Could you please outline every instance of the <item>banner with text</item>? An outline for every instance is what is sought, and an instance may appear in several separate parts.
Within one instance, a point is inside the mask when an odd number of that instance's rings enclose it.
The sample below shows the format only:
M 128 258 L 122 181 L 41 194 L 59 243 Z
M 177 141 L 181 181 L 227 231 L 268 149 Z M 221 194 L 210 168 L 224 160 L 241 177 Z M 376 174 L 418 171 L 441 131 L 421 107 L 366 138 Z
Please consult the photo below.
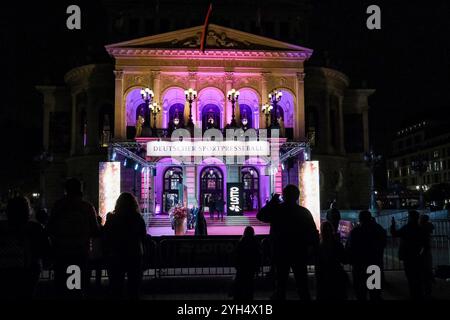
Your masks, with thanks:
M 192 156 L 197 157 L 244 156 L 270 156 L 270 143 L 267 141 L 151 141 L 147 143 L 147 156 L 158 157 L 188 157 Z

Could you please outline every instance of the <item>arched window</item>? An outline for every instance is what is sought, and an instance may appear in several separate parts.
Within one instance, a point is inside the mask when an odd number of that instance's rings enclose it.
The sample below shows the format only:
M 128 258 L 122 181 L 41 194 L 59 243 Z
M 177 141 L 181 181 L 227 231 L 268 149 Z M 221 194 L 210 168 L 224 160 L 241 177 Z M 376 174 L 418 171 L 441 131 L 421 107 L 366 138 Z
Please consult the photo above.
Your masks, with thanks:
M 318 145 L 317 144 L 319 140 L 319 137 L 318 132 L 319 134 L 318 125 L 318 117 L 317 112 L 315 107 L 310 107 L 312 108 L 308 108 L 307 107 L 305 123 L 306 121 L 306 132 L 307 138 L 311 145 L 312 146 Z
M 240 118 L 241 124 L 245 127 L 249 128 L 253 128 L 252 110 L 251 107 L 245 104 L 241 104 L 239 105 L 240 111 Z
M 204 131 L 208 129 L 216 128 L 219 129 L 221 128 L 220 123 L 220 110 L 218 106 L 213 104 L 208 104 L 203 107 L 202 112 L 202 127 Z
M 184 104 L 178 103 L 177 103 L 170 106 L 169 111 L 169 119 L 168 128 L 171 130 L 180 128 L 184 127 L 184 108 L 185 108 Z
M 135 119 L 137 121 L 140 115 L 145 120 L 144 125 L 145 127 L 149 127 L 149 109 L 145 103 L 142 103 L 136 108 Z
M 107 147 L 112 137 L 114 129 L 114 116 L 113 109 L 112 105 L 106 104 L 108 105 L 104 105 L 100 108 L 99 117 L 99 130 L 98 130 L 100 137 L 100 145 L 104 147 Z
M 183 175 L 181 167 L 170 167 L 164 172 L 163 191 L 163 212 L 169 212 L 171 208 L 180 202 L 182 196 L 183 188 Z

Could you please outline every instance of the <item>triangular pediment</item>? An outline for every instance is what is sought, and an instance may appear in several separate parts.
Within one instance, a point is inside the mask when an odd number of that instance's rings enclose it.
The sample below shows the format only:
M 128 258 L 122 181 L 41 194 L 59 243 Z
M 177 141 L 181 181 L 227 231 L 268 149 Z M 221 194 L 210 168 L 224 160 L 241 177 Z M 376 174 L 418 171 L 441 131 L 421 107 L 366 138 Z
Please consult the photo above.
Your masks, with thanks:
M 310 56 L 313 50 L 296 45 L 287 43 L 273 39 L 213 24 L 209 24 L 206 37 L 206 50 L 211 49 L 255 50 L 270 51 L 293 51 L 302 52 Z M 200 49 L 200 45 L 203 28 L 203 26 L 194 27 L 165 33 L 136 39 L 109 45 L 105 49 L 125 48 L 133 49 Z

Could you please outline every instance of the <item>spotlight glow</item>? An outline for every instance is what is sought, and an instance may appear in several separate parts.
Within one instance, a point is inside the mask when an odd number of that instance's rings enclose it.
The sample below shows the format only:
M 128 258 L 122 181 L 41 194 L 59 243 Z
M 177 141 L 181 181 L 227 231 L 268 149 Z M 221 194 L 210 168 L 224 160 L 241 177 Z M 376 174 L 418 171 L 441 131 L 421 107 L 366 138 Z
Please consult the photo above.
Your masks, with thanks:
M 320 178 L 319 169 L 319 161 L 305 161 L 299 168 L 300 186 L 299 184 L 300 194 L 300 205 L 310 210 L 311 214 L 313 215 L 314 221 L 318 230 L 320 230 L 320 225 L 321 221 L 320 214 L 320 189 L 319 176 Z
M 102 218 L 103 224 L 107 213 L 113 211 L 115 206 L 115 203 L 120 194 L 120 185 L 121 177 L 120 172 L 121 162 L 100 162 L 99 165 L 99 214 Z

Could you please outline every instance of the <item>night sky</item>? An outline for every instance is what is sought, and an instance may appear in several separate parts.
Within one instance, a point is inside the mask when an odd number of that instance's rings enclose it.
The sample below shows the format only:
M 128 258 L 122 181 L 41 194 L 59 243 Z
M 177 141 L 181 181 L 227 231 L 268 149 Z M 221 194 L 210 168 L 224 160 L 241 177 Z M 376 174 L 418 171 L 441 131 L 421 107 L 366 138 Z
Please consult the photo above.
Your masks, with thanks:
M 350 76 L 352 87 L 358 87 L 367 82 L 367 87 L 376 89 L 376 93 L 370 99 L 371 108 L 370 119 L 372 144 L 378 153 L 387 154 L 392 133 L 406 123 L 432 115 L 442 117 L 448 115 L 445 111 L 450 105 L 450 23 L 448 18 L 450 6 L 448 1 L 337 1 L 313 1 L 313 12 L 308 41 L 299 40 L 300 44 L 315 50 L 311 64 L 320 63 L 322 56 L 328 56 L 331 65 Z M 42 132 L 42 101 L 34 86 L 40 84 L 62 84 L 64 74 L 72 67 L 82 62 L 108 61 L 108 57 L 104 51 L 106 22 L 100 2 L 61 1 L 57 4 L 49 1 L 26 3 L 16 1 L 7 5 L 3 1 L 0 10 L 0 46 L 3 64 L 3 87 L 0 114 L 0 132 L 2 136 L 2 159 L 0 188 L 13 184 L 25 189 L 36 180 L 32 157 L 40 152 Z M 68 4 L 80 4 L 84 21 L 82 31 L 70 31 L 65 28 L 66 16 L 65 11 Z M 367 16 L 366 9 L 369 4 L 378 4 L 382 11 L 382 30 L 368 30 L 365 25 Z M 214 11 L 210 22 L 214 23 Z

